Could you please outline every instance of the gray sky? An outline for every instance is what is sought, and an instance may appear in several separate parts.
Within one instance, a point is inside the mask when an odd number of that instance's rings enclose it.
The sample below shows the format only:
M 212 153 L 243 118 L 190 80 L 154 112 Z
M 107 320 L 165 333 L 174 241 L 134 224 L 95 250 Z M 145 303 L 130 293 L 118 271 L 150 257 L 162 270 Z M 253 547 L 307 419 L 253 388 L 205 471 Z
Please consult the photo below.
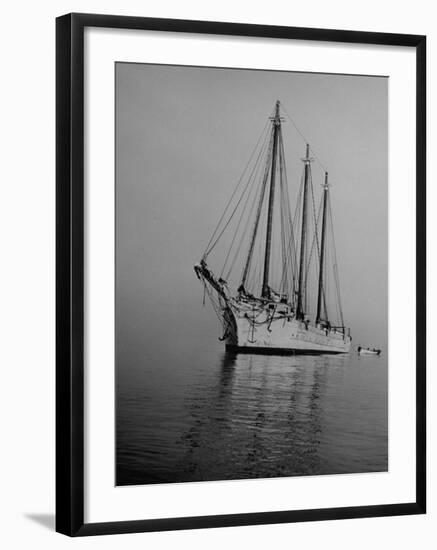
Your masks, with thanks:
M 215 340 L 220 330 L 212 312 L 201 309 L 202 289 L 193 272 L 193 264 L 198 261 L 251 153 L 277 98 L 281 101 L 328 170 L 333 188 L 331 193 L 345 324 L 351 328 L 355 343 L 386 346 L 387 321 L 388 187 L 388 80 L 384 78 L 224 69 L 163 66 L 118 63 L 116 69 L 116 273 L 117 341 L 124 346 L 138 339 L 152 343 L 164 329 L 178 332 L 180 337 L 189 332 L 207 331 Z M 284 124 L 284 140 L 292 153 L 287 161 L 287 172 L 301 175 L 304 144 L 289 124 Z M 314 166 L 315 192 L 319 193 L 320 169 Z M 298 191 L 291 189 L 292 199 Z

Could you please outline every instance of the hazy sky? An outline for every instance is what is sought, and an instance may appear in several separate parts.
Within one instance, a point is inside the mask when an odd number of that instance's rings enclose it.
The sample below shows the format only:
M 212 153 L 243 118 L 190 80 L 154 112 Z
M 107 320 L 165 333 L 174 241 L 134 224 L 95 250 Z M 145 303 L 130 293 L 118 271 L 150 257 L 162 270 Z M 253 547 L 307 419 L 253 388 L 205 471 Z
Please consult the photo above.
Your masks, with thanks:
M 201 309 L 202 288 L 193 271 L 193 266 L 199 259 L 277 99 L 281 101 L 328 170 L 332 186 L 332 202 L 345 324 L 351 328 L 355 343 L 386 346 L 387 328 L 388 178 L 388 78 L 165 66 L 118 63 L 116 68 L 116 271 L 117 345 L 134 353 L 135 341 L 153 345 L 163 334 L 176 338 L 206 329 L 215 341 L 221 331 L 212 311 Z M 295 150 L 287 161 L 288 173 L 301 174 L 304 144 L 289 123 L 283 130 L 288 149 Z M 322 173 L 314 166 L 315 188 Z

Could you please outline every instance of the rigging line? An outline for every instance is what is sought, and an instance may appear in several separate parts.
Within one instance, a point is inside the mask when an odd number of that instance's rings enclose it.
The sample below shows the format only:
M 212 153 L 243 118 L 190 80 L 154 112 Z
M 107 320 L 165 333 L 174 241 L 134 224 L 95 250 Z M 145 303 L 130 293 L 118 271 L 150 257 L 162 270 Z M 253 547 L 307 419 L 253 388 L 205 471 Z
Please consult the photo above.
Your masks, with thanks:
M 315 209 L 314 212 L 314 219 L 315 229 L 308 259 L 306 266 L 305 277 L 305 288 L 306 290 L 309 272 L 313 254 L 315 246 L 314 246 L 317 241 L 318 238 L 317 233 L 317 223 L 319 222 L 321 214 L 322 202 L 321 202 L 319 206 L 319 210 L 317 215 L 317 219 L 316 221 L 315 214 Z
M 284 211 L 285 204 L 284 203 L 285 194 L 283 176 L 283 160 L 281 143 L 282 139 L 280 130 L 278 133 L 278 141 L 279 145 L 278 150 L 278 157 L 279 161 L 278 165 L 279 175 L 279 184 L 280 200 L 279 204 L 280 226 L 280 246 L 281 252 L 280 252 L 282 263 L 282 270 L 279 285 L 279 292 L 285 293 L 286 288 L 283 286 L 284 274 L 287 270 L 286 253 L 286 238 L 285 234 Z
M 333 246 L 334 259 L 333 266 L 334 282 L 336 287 L 337 297 L 337 303 L 340 314 L 341 320 L 343 326 L 343 316 L 341 304 L 340 285 L 338 271 L 335 240 L 333 229 L 331 205 L 329 203 L 329 215 L 331 231 L 331 234 Z
M 319 318 L 328 321 L 328 313 L 326 296 L 328 293 L 329 280 L 326 266 L 329 265 L 329 251 L 328 242 L 325 238 L 325 242 L 320 245 L 324 247 L 321 251 L 319 248 L 319 268 L 318 272 L 319 278 L 319 293 L 321 290 L 322 305 L 324 316 L 323 318 L 320 314 Z M 319 210 L 324 202 L 324 192 L 320 200 Z M 320 285 L 320 274 L 322 270 L 322 274 L 321 283 Z M 323 260 L 323 258 L 323 252 L 325 256 Z M 321 265 L 322 259 L 323 261 L 323 265 Z M 318 216 L 318 223 L 320 219 Z M 319 211 L 319 215 L 320 217 L 320 209 Z M 322 235 L 323 233 L 323 227 L 322 229 Z M 318 298 L 319 301 L 319 295 Z
M 264 154 L 264 150 L 268 142 L 267 140 L 268 134 L 267 132 L 263 144 L 260 149 L 255 163 L 250 174 L 246 185 L 233 211 L 225 226 L 218 237 L 214 243 L 205 254 L 205 256 L 209 254 L 215 246 L 221 237 L 231 221 L 239 206 L 250 184 L 252 183 L 254 171 L 256 170 L 259 165 L 260 160 Z M 249 195 L 251 194 L 252 188 L 250 189 Z M 224 270 L 225 266 L 223 266 L 222 273 Z M 235 239 L 235 234 L 234 236 L 233 242 Z M 232 247 L 233 241 L 231 244 L 231 249 Z M 228 257 L 230 253 L 230 249 L 228 255 Z
M 316 216 L 315 200 L 314 195 L 314 186 L 313 186 L 311 170 L 310 171 L 310 185 L 312 201 L 313 211 L 315 229 L 314 233 L 316 242 L 317 252 L 318 259 L 320 260 L 320 250 L 318 238 L 318 223 L 320 219 L 320 210 L 321 206 L 319 206 L 319 211 L 317 219 Z
M 283 154 L 283 146 L 282 136 L 281 134 L 279 145 L 279 157 L 280 161 L 279 165 L 280 175 L 280 185 L 281 203 L 280 203 L 281 231 L 282 264 L 282 274 L 279 287 L 283 294 L 288 294 L 287 283 L 288 268 L 287 247 L 287 240 L 286 229 L 287 225 L 286 214 L 286 192 L 284 180 L 284 166 L 285 164 Z
M 288 183 L 287 168 L 284 160 L 284 174 L 285 180 L 286 202 L 286 213 L 287 219 L 289 226 L 291 240 L 290 243 L 291 247 L 290 254 L 291 268 L 294 274 L 296 267 L 296 254 L 295 239 L 292 221 L 291 211 L 290 204 L 290 199 L 288 187 Z M 285 159 L 285 153 L 283 148 L 284 159 Z
M 333 280 L 337 294 L 337 283 L 335 273 L 334 263 L 331 250 L 332 244 L 328 251 L 328 262 L 326 266 L 327 277 L 326 278 L 327 284 L 331 285 L 330 276 L 330 271 L 328 277 L 328 265 L 332 265 L 332 269 L 333 273 L 332 274 Z M 336 314 L 336 325 L 341 325 L 342 323 L 341 318 L 341 314 L 338 302 L 338 298 L 334 297 L 334 302 Z M 327 286 L 327 295 L 329 290 Z
M 225 260 L 224 264 L 222 268 L 220 276 L 222 276 L 224 272 L 232 249 L 239 230 L 240 225 L 243 218 L 248 205 L 250 201 L 251 194 L 254 188 L 252 185 L 248 194 L 243 208 L 236 228 L 227 254 Z M 249 177 L 249 181 L 251 182 L 255 181 L 258 174 L 259 168 L 261 163 L 259 162 L 262 156 L 263 150 L 264 152 L 265 142 L 263 147 L 260 151 L 255 164 Z M 255 197 L 256 199 L 256 192 Z
M 294 213 L 292 222 L 294 235 L 299 228 L 301 221 L 301 204 L 303 200 L 303 195 L 304 183 L 305 179 L 302 171 L 298 196 L 296 201 Z M 295 277 L 293 289 L 293 296 L 294 304 L 297 308 L 298 292 L 298 268 L 296 267 L 297 272 L 295 273 Z M 296 247 L 300 246 L 300 240 L 301 236 L 299 234 L 298 239 L 299 239 L 296 243 Z M 295 259 L 297 263 L 297 249 L 295 253 Z
M 287 189 L 285 171 L 285 164 L 283 156 L 283 150 L 282 146 L 280 147 L 281 154 L 280 171 L 281 175 L 280 179 L 281 201 L 281 230 L 282 258 L 283 262 L 282 271 L 282 275 L 280 284 L 283 294 L 289 295 L 288 278 L 288 271 L 289 257 L 287 243 L 290 244 L 292 235 L 288 240 L 287 237 L 287 228 L 290 229 L 289 224 L 287 204 Z M 281 140 L 281 145 L 282 145 L 282 138 Z
M 233 268 L 238 257 L 243 243 L 245 239 L 252 215 L 262 186 L 262 179 L 260 179 L 258 186 L 254 194 L 252 202 L 240 240 L 233 257 L 231 264 L 227 273 L 224 279 L 228 280 L 231 274 Z M 254 179 L 258 176 L 259 166 L 257 172 Z M 249 196 L 246 204 L 245 209 L 249 201 Z
M 203 256 L 204 260 L 207 257 L 214 248 L 229 225 L 242 200 L 246 192 L 251 180 L 249 179 L 235 207 L 232 212 L 230 217 L 220 233 L 213 243 L 209 247 L 205 252 Z
M 311 142 L 306 139 L 306 138 L 297 125 L 294 120 L 289 114 L 282 102 L 281 104 L 282 110 L 283 110 L 306 145 L 307 144 Z M 327 172 L 327 170 L 322 162 L 315 152 L 314 150 L 310 145 L 310 150 L 324 172 Z
M 258 244 L 257 257 L 256 255 L 257 260 L 253 269 L 252 268 L 252 263 L 250 267 L 251 271 L 250 282 L 249 288 L 252 288 L 252 293 L 255 294 L 256 289 L 261 283 L 263 264 L 262 260 L 263 242 L 262 238 L 258 238 Z M 261 222 L 259 235 L 265 234 L 266 225 L 267 221 L 266 219 L 267 217 L 266 213 L 262 213 L 260 221 Z
M 310 171 L 310 184 L 312 203 L 313 209 L 314 229 L 314 233 L 313 244 L 315 240 L 317 251 L 317 256 L 320 262 L 320 248 L 318 238 L 318 224 L 320 220 L 321 209 L 322 205 L 322 200 L 320 203 L 318 212 L 316 217 L 315 201 L 314 194 L 314 189 L 312 179 L 312 175 Z M 308 269 L 309 271 L 309 264 Z
M 265 235 L 266 231 L 267 221 L 267 210 L 262 212 L 261 225 L 258 240 L 258 255 L 256 259 L 256 273 L 254 279 L 254 285 L 257 285 L 257 287 L 261 287 L 264 267 L 263 263 L 263 255 L 265 244 L 262 235 Z
M 337 293 L 338 307 L 339 307 L 342 326 L 344 327 L 343 311 L 342 307 L 340 289 L 340 283 L 339 279 L 337 259 L 336 246 L 333 226 L 332 213 L 331 203 L 329 193 L 328 195 L 329 217 L 332 237 L 334 258 L 334 277 Z
M 319 262 L 319 270 L 320 268 L 320 248 L 318 236 L 318 225 L 320 220 L 323 198 L 319 204 L 319 208 L 316 219 L 316 215 L 315 201 L 314 192 L 314 188 L 312 180 L 312 176 L 311 174 L 310 183 L 311 193 L 313 210 L 314 226 L 314 236 L 313 245 L 315 240 L 317 252 L 317 258 Z M 313 250 L 311 250 L 310 258 L 307 269 L 309 271 L 310 267 L 310 263 Z
M 287 170 L 285 160 L 285 153 L 283 141 L 281 133 L 281 142 L 282 160 L 284 175 L 285 201 L 285 210 L 284 214 L 288 223 L 290 234 L 290 238 L 288 244 L 288 248 L 287 252 L 288 260 L 290 264 L 292 280 L 290 282 L 292 284 L 288 291 L 294 291 L 295 272 L 296 262 L 296 250 L 293 226 L 290 207 L 290 201 L 288 189 L 288 185 Z
M 223 307 L 219 297 L 219 299 L 217 299 L 210 288 L 207 288 L 207 293 L 214 311 L 221 324 L 222 324 L 223 328 L 225 328 L 225 322 L 224 318 L 221 314 Z
M 342 324 L 341 323 L 341 314 L 340 309 L 338 303 L 338 298 L 337 300 L 334 296 L 334 303 L 336 310 L 336 325 Z M 330 263 L 327 263 L 326 270 L 328 274 L 328 265 L 332 265 L 334 264 L 332 256 L 332 251 L 330 246 L 329 251 L 329 255 L 328 253 Z M 335 274 L 335 270 L 333 267 L 333 280 L 337 293 L 337 286 Z M 328 285 L 331 285 L 330 277 L 327 277 L 327 281 Z M 328 294 L 329 288 L 328 290 L 327 288 L 327 296 Z
M 338 270 L 338 266 L 336 262 L 334 265 L 334 275 L 337 294 L 337 299 L 339 314 L 340 314 L 341 326 L 344 327 L 344 322 L 342 306 L 341 300 L 340 289 L 340 284 Z
M 326 296 L 329 296 L 329 292 L 330 292 L 328 272 L 327 266 L 330 265 L 330 250 L 328 245 L 328 241 L 325 241 L 325 257 L 323 269 L 324 269 L 322 289 L 322 301 L 324 312 L 324 320 L 327 321 L 329 320 L 327 304 Z
M 287 225 L 286 214 L 284 213 L 285 207 L 285 193 L 283 189 L 283 185 L 281 181 L 281 234 L 282 256 L 282 273 L 280 285 L 283 294 L 288 294 L 288 263 L 287 246 L 286 229 Z
M 242 284 L 244 286 L 249 272 L 252 261 L 254 247 L 259 227 L 260 216 L 261 216 L 265 193 L 267 185 L 267 181 L 270 168 L 271 159 L 273 152 L 274 129 L 272 125 L 271 135 L 269 143 L 267 159 L 266 160 L 258 206 L 253 227 L 252 234 L 250 241 L 249 249 L 247 253 L 241 277 Z
M 293 250 L 292 250 L 294 262 L 295 267 L 293 273 L 293 301 L 295 301 L 297 294 L 298 273 L 297 260 L 297 252 L 298 242 L 295 236 L 297 228 L 300 223 L 300 215 L 301 211 L 300 206 L 302 199 L 304 183 L 304 175 L 302 172 L 298 195 L 296 201 L 294 212 L 293 216 L 291 216 L 291 208 L 290 211 L 290 216 L 291 232 L 293 236 Z
M 314 196 L 314 192 L 311 168 L 309 168 L 309 185 L 311 193 L 312 203 L 313 209 L 314 231 L 313 239 L 312 244 L 310 250 L 310 254 L 307 259 L 307 262 L 305 268 L 305 290 L 306 288 L 314 247 L 314 244 L 316 244 L 317 253 L 317 257 L 320 258 L 320 253 L 318 239 L 318 223 L 320 219 L 321 203 L 319 207 L 319 211 L 316 219 L 315 201 Z
M 269 122 L 267 121 L 265 124 L 256 144 L 244 169 L 232 194 L 228 201 L 222 214 L 212 235 L 205 250 L 204 257 L 218 230 L 235 195 L 239 187 L 243 180 L 244 176 L 247 171 L 250 164 L 261 141 L 264 135 L 264 141 L 267 135 L 266 130 L 268 127 Z
M 236 260 L 239 256 L 241 248 L 245 239 L 249 225 L 250 220 L 255 207 L 257 197 L 258 193 L 257 192 L 254 196 L 246 222 L 238 245 L 235 252 L 229 268 L 225 276 L 225 279 L 228 280 L 235 265 Z
M 300 210 L 301 212 L 300 203 L 302 202 L 302 198 L 304 182 L 304 174 L 302 173 L 301 177 L 301 181 L 298 195 L 296 203 L 295 210 L 293 218 L 293 226 L 295 233 L 297 228 L 299 224 L 300 226 Z
M 255 146 L 243 171 L 234 190 L 229 199 L 212 235 L 205 249 L 204 258 L 206 255 L 207 251 L 217 232 L 235 195 L 243 180 L 245 174 L 248 168 L 263 137 L 267 129 L 269 125 L 269 120 L 267 120 L 257 141 Z
M 286 183 L 284 178 L 285 176 L 285 163 L 282 132 L 281 127 L 278 134 L 278 155 L 279 189 L 280 193 L 279 212 L 280 220 L 279 225 L 280 239 L 275 252 L 277 257 L 281 259 L 281 272 L 275 274 L 276 279 L 279 283 L 278 289 L 279 293 L 288 294 L 287 281 L 288 268 L 287 253 L 287 238 L 286 201 Z M 279 268 L 279 260 L 278 263 L 278 270 Z M 276 263 L 275 261 L 274 266 L 275 268 Z
M 260 287 L 262 284 L 263 273 L 264 269 L 263 254 L 265 246 L 265 243 L 262 237 L 266 233 L 267 221 L 268 213 L 266 208 L 262 213 L 261 224 L 258 240 L 258 255 L 256 259 L 256 274 L 254 284 Z
M 249 214 L 247 218 L 243 232 L 226 277 L 228 278 L 234 266 L 247 232 L 257 200 L 258 199 L 259 203 L 257 213 L 262 206 L 266 182 L 265 177 L 260 179 L 258 186 L 255 192 Z M 251 250 L 252 246 L 250 244 L 246 262 L 243 265 L 243 271 L 241 279 L 244 286 L 244 273 L 249 269 L 249 265 L 251 261 Z M 267 149 L 267 164 L 265 170 L 268 174 L 268 165 L 271 153 L 271 143 L 269 142 Z M 256 236 L 257 223 L 256 220 L 259 215 L 258 213 L 255 218 L 254 233 L 250 243 Z M 253 179 L 255 181 L 258 177 L 261 165 L 261 163 L 258 163 L 257 169 Z M 237 233 L 240 222 L 239 223 L 236 231 Z M 236 232 L 233 241 L 236 237 Z M 246 210 L 247 203 L 245 207 Z
M 328 270 L 327 266 L 330 265 L 330 249 L 328 245 L 328 238 L 325 242 L 325 256 L 323 270 L 324 268 L 322 291 L 322 305 L 324 317 L 323 317 L 321 312 L 321 319 L 327 321 L 329 320 L 327 304 L 326 296 L 329 296 L 330 290 L 330 284 Z
M 211 290 L 207 287 L 207 283 L 205 281 L 204 284 L 204 289 L 205 289 L 208 296 L 213 309 L 218 318 L 221 323 L 223 321 L 219 312 L 219 307 L 215 299 L 212 294 Z
M 248 266 L 246 276 L 245 284 L 245 288 L 248 290 L 252 289 L 253 294 L 257 281 L 257 269 L 258 265 L 257 261 L 253 262 L 253 257 L 252 257 Z M 253 243 L 253 249 L 257 251 L 255 255 L 255 260 L 260 257 L 261 253 L 261 239 L 256 239 Z M 263 220 L 261 215 L 260 222 L 260 229 L 263 224 Z

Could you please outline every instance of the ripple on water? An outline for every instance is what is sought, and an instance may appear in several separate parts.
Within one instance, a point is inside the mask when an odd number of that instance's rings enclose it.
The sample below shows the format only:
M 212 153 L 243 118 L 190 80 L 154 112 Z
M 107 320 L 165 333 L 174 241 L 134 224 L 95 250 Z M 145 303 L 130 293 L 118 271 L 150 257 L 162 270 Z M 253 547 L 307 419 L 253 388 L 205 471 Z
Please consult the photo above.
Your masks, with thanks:
M 164 360 L 134 371 L 131 377 L 127 368 L 117 386 L 117 485 L 307 475 L 387 471 L 387 365 L 383 357 L 369 358 L 365 363 L 356 356 L 304 356 L 284 357 L 253 355 L 220 354 L 213 362 L 209 351 L 195 361 L 191 356 L 181 368 L 179 356 L 177 367 Z M 176 368 L 184 372 L 174 376 Z

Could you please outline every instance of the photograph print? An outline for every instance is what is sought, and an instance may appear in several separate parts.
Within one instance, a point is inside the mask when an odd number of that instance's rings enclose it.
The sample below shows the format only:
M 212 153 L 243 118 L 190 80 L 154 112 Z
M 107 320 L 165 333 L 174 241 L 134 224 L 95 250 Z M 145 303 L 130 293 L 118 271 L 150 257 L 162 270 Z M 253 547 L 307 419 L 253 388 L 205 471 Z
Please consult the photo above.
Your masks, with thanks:
M 115 63 L 116 259 L 115 271 L 116 486 L 133 485 L 388 472 L 388 77 L 130 63 Z

